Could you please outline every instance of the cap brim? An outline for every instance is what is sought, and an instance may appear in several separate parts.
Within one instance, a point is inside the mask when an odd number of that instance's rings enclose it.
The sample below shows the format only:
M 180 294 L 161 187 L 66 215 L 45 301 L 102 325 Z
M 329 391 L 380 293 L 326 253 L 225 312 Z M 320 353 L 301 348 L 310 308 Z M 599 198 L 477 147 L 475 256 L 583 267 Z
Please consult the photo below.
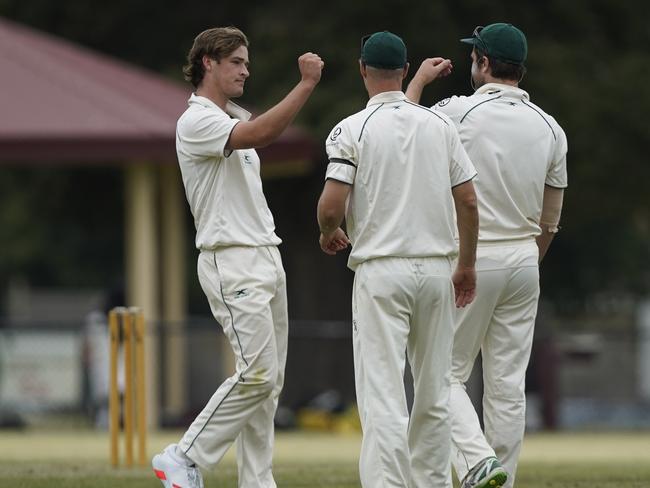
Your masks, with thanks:
M 476 38 L 472 37 L 470 38 L 465 38 L 459 40 L 461 41 L 459 42 L 473 45 L 476 44 Z

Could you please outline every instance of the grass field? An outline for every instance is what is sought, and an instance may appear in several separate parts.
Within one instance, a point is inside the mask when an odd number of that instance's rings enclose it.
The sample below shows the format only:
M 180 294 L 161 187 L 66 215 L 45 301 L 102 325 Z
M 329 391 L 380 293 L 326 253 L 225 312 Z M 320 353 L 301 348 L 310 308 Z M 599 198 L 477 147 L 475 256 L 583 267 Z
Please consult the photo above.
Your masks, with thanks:
M 161 486 L 149 468 L 113 469 L 107 465 L 108 440 L 106 435 L 88 431 L 44 431 L 29 430 L 24 432 L 0 431 L 0 487 L 23 488 L 102 488 L 127 487 L 140 488 Z M 650 431 L 640 433 L 608 434 L 537 434 L 526 437 L 517 486 L 523 488 L 650 488 Z M 359 437 L 352 435 L 337 435 L 306 433 L 279 433 L 277 437 L 275 477 L 279 487 L 313 487 L 346 488 L 359 487 L 357 468 Z M 205 475 L 206 488 L 236 488 L 236 469 L 232 450 L 216 471 Z M 179 437 L 179 432 L 165 432 L 152 435 L 148 441 L 151 455 Z

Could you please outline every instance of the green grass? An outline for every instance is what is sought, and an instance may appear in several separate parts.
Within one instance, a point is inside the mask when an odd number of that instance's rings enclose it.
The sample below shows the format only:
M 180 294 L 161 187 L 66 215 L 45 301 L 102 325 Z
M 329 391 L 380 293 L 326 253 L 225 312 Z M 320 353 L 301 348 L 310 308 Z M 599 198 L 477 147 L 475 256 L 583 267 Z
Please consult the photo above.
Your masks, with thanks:
M 69 488 L 161 487 L 149 468 L 110 468 L 107 461 L 108 443 L 106 435 L 87 431 L 30 431 L 23 432 L 0 431 L 0 486 L 16 488 Z M 527 488 L 650 488 L 650 433 L 567 434 L 533 434 L 526 439 L 516 487 Z M 359 488 L 357 468 L 359 437 L 355 435 L 338 435 L 307 433 L 280 433 L 277 438 L 275 467 L 274 471 L 278 487 L 300 487 Z M 233 454 L 231 450 L 215 472 L 206 474 L 206 488 L 236 488 L 236 468 Z M 179 436 L 178 432 L 153 434 L 149 440 L 149 452 L 154 453 Z

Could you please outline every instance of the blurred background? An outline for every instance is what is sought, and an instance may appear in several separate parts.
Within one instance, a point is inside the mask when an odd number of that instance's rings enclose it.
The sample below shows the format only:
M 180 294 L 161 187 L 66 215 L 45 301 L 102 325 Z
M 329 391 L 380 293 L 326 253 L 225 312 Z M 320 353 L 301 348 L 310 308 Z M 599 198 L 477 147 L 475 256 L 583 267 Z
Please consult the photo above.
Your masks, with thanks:
M 279 426 L 332 430 L 355 429 L 350 302 L 353 273 L 346 268 L 346 256 L 327 257 L 318 250 L 315 211 L 326 163 L 323 139 L 338 120 L 364 107 L 367 99 L 357 65 L 361 36 L 385 28 L 402 36 L 408 47 L 412 75 L 423 58 L 438 55 L 453 59 L 454 74 L 426 89 L 421 102 L 428 106 L 453 94 L 470 94 L 468 49 L 457 40 L 470 35 L 475 26 L 506 20 L 526 32 L 529 44 L 528 73 L 520 86 L 565 129 L 569 142 L 569 178 L 561 229 L 541 268 L 542 295 L 528 382 L 528 429 L 650 429 L 650 194 L 649 190 L 650 102 L 650 9 L 647 2 L 603 0 L 490 2 L 474 0 L 411 3 L 330 1 L 274 2 L 86 1 L 0 0 L 0 425 L 12 427 L 68 423 L 106 428 L 108 349 L 105 313 L 114 305 L 142 306 L 148 322 L 147 355 L 150 426 L 186 426 L 232 369 L 232 358 L 197 281 L 193 223 L 183 192 L 174 152 L 174 127 L 191 91 L 180 70 L 196 33 L 213 26 L 235 25 L 250 37 L 251 75 L 240 103 L 257 114 L 273 106 L 298 80 L 297 57 L 308 50 L 320 54 L 327 64 L 320 85 L 292 127 L 277 143 L 261 151 L 265 193 L 275 219 L 288 278 L 290 338 L 286 383 L 277 420 Z M 473 397 L 480 398 L 480 380 L 472 378 Z

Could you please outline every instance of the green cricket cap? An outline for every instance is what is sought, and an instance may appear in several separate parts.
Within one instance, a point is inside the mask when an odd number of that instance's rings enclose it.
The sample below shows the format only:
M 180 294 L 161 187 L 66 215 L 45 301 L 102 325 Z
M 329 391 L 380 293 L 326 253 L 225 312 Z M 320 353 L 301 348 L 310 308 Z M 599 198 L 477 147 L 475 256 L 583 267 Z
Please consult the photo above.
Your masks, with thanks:
M 406 47 L 403 41 L 399 36 L 387 31 L 377 32 L 371 35 L 362 37 L 361 56 L 361 61 L 368 66 L 381 69 L 397 69 L 402 68 L 406 65 L 407 59 Z
M 474 31 L 472 37 L 461 39 L 461 42 L 473 45 L 483 51 L 489 56 L 501 61 L 512 64 L 519 65 L 523 64 L 527 57 L 527 41 L 523 32 L 519 29 L 511 24 L 503 23 L 495 23 L 484 27 L 479 26 Z

